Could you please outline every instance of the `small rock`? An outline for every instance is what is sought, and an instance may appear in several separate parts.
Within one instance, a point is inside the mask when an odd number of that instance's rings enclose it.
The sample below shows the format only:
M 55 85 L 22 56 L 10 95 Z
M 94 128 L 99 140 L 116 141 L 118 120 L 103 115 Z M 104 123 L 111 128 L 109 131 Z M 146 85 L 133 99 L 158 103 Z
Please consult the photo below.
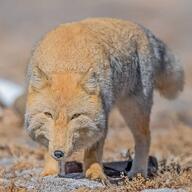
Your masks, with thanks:
M 71 192 L 71 190 L 74 190 L 81 187 L 86 187 L 92 189 L 104 187 L 101 183 L 95 181 L 91 181 L 87 179 L 74 179 L 76 180 L 69 178 L 62 178 L 50 176 L 43 178 L 40 186 L 39 187 L 39 191 L 48 192 L 63 192 L 63 191 L 67 192 Z
M 7 166 L 12 164 L 14 160 L 13 158 L 3 158 L 1 159 L 0 160 L 0 166 Z
M 124 158 L 128 158 L 130 153 L 128 149 L 123 149 L 120 151 L 120 155 Z

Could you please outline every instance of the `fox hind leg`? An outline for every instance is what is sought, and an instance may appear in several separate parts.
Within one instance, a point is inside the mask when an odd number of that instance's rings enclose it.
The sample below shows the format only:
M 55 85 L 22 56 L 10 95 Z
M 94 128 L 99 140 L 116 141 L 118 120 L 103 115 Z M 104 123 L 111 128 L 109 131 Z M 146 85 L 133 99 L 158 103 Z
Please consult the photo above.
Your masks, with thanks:
M 139 172 L 142 176 L 147 177 L 148 161 L 148 157 L 150 145 L 150 131 L 149 126 L 150 118 L 151 104 L 149 104 L 153 102 L 148 102 L 147 101 L 148 105 L 141 104 L 146 102 L 141 102 L 143 98 L 139 98 L 135 97 L 136 98 L 129 98 L 119 104 L 119 109 L 126 122 L 130 129 L 133 135 L 135 143 L 135 154 L 131 170 L 128 174 L 129 177 L 135 177 Z

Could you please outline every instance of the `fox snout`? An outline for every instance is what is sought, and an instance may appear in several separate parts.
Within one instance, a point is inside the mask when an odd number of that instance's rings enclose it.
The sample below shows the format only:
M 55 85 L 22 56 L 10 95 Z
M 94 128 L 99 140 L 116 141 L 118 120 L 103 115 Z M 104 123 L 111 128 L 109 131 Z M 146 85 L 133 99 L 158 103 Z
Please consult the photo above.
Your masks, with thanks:
M 57 146 L 54 145 L 54 147 L 50 142 L 49 147 L 49 152 L 50 156 L 53 156 L 51 157 L 58 161 L 63 160 L 66 158 L 67 158 L 68 155 L 65 149 L 63 148 L 65 147 L 59 147 L 59 145 Z
M 61 129 L 57 128 L 52 128 L 49 140 L 49 152 L 50 154 L 54 159 L 60 161 L 58 160 L 62 160 L 67 157 L 67 152 L 65 148 L 66 142 L 67 139 L 65 135 L 66 133 L 63 131 L 66 129 L 59 128 Z

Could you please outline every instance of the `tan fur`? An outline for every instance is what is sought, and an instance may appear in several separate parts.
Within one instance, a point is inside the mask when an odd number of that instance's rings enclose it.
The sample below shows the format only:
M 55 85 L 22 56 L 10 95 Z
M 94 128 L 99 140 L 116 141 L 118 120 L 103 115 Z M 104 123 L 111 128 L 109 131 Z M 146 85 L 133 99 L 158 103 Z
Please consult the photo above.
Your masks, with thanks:
M 42 173 L 41 172 L 41 176 L 43 176 L 56 175 L 59 171 L 58 162 L 51 157 L 49 153 L 46 153 L 44 158 L 45 160 L 44 169 Z
M 135 140 L 135 156 L 132 169 L 129 175 L 131 177 L 138 173 L 147 176 L 147 164 L 150 142 L 150 136 L 149 123 L 154 84 L 161 91 L 160 85 L 163 87 L 167 83 L 160 78 L 163 71 L 159 69 L 166 58 L 159 58 L 159 46 L 165 47 L 151 33 L 140 26 L 132 22 L 115 19 L 103 18 L 95 18 L 62 25 L 45 35 L 34 50 L 28 69 L 29 87 L 28 85 L 27 107 L 25 119 L 27 131 L 33 139 L 39 142 L 47 147 L 50 155 L 55 158 L 54 153 L 57 149 L 64 153 L 63 161 L 74 152 L 80 149 L 85 149 L 84 160 L 84 171 L 86 176 L 92 179 L 98 179 L 102 180 L 106 179 L 102 169 L 102 158 L 104 141 L 107 133 L 107 123 L 109 113 L 114 103 L 116 103 L 132 132 Z M 174 86 L 174 90 L 165 89 L 166 94 L 176 95 L 177 91 L 182 89 L 182 71 L 180 69 L 176 72 L 180 74 L 180 78 L 177 78 L 174 71 L 172 73 L 174 77 L 169 84 L 173 85 L 175 81 L 180 82 L 180 86 Z M 49 158 L 47 158 L 43 175 L 55 174 L 57 171 L 56 163 Z M 174 69 L 167 67 L 167 75 L 170 69 Z

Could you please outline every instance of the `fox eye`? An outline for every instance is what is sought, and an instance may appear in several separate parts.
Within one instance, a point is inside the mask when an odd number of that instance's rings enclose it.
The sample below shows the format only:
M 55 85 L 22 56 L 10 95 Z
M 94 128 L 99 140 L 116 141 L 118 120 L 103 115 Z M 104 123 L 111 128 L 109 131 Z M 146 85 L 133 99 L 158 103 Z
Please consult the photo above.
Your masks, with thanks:
M 44 112 L 44 116 L 45 115 L 49 118 L 53 118 L 52 114 L 49 112 Z
M 74 114 L 71 118 L 71 120 L 72 120 L 80 116 L 82 114 L 79 113 Z

